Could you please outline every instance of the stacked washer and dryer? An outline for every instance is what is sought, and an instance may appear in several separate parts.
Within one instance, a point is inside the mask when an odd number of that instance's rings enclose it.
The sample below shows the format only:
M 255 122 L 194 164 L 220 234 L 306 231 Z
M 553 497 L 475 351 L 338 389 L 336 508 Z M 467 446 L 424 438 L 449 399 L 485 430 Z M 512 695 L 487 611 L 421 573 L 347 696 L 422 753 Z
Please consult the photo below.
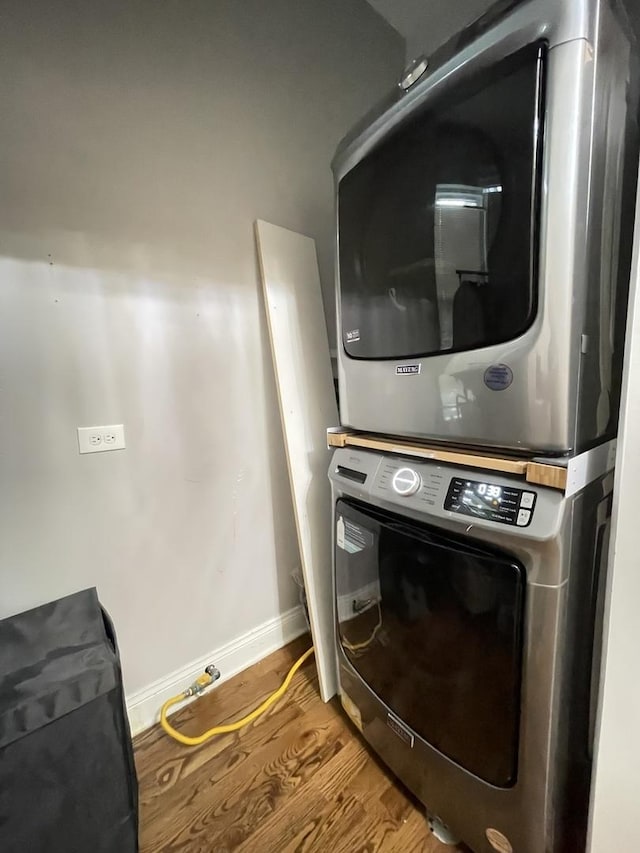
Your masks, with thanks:
M 334 510 L 334 588 L 339 685 L 343 705 L 368 742 L 425 806 L 436 834 L 444 841 L 462 840 L 476 852 L 571 853 L 585 849 L 600 656 L 602 594 L 605 580 L 638 160 L 638 54 L 622 0 L 505 0 L 430 57 L 413 62 L 397 89 L 341 143 L 334 162 L 337 192 L 337 278 L 340 410 L 342 427 L 485 454 L 554 460 L 576 472 L 565 492 L 539 486 L 483 468 L 458 467 L 403 455 L 345 447 L 336 451 L 330 469 Z

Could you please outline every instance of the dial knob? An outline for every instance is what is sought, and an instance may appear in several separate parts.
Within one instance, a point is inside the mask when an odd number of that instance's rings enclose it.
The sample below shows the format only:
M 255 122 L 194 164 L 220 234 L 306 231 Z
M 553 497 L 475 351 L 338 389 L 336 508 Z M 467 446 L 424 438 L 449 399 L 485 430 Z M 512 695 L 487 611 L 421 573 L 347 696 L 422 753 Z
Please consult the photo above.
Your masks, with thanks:
M 392 481 L 392 486 L 395 492 L 402 496 L 410 496 L 416 493 L 420 488 L 422 484 L 420 475 L 413 468 L 403 467 L 394 474 Z

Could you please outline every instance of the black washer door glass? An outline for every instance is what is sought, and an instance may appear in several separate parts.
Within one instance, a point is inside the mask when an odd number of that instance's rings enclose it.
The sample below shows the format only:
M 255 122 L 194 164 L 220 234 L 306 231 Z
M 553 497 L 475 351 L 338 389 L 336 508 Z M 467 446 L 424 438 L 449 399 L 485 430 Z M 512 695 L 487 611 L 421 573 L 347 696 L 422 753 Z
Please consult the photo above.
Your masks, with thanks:
M 522 566 L 507 556 L 413 523 L 409 525 L 401 518 L 340 500 L 336 507 L 336 585 L 338 632 L 343 652 L 364 681 L 395 715 L 428 743 L 472 773 L 496 786 L 509 787 L 516 782 L 519 721 L 525 574 Z
M 473 90 L 460 91 L 403 126 L 352 169 L 339 183 L 339 267 L 343 344 L 348 356 L 366 359 L 404 358 L 450 351 L 459 351 L 507 341 L 523 333 L 533 320 L 536 306 L 534 256 L 535 251 L 536 193 L 540 140 L 542 49 L 533 46 L 493 68 L 489 76 L 475 81 Z

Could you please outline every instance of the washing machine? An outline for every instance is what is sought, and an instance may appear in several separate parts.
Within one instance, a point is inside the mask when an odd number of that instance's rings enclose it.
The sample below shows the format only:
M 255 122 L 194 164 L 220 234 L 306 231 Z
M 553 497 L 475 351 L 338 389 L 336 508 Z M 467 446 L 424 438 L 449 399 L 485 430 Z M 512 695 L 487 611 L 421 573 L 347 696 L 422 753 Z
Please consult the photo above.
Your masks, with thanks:
M 585 849 L 594 728 L 599 676 L 602 597 L 610 526 L 612 471 L 591 469 L 583 487 L 571 495 L 490 471 L 344 447 L 335 451 L 329 471 L 334 507 L 334 601 L 340 697 L 345 710 L 372 748 L 423 804 L 436 834 L 444 840 L 461 840 L 478 853 L 573 853 Z

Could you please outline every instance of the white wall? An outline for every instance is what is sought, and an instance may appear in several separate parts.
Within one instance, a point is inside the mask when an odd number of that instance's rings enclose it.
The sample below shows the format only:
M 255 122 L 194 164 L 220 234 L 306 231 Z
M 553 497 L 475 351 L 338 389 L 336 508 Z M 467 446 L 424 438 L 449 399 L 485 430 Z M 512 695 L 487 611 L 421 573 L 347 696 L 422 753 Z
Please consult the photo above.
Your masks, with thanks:
M 0 462 L 0 615 L 7 615 L 94 583 L 115 621 L 121 643 L 127 689 L 134 692 L 295 605 L 298 596 L 289 574 L 299 563 L 269 347 L 257 273 L 252 221 L 259 217 L 311 235 L 317 239 L 325 294 L 332 303 L 332 181 L 328 162 L 341 135 L 396 80 L 405 49 L 401 39 L 361 0 L 192 0 L 188 3 L 3 0 L 0 12 Z M 127 450 L 79 457 L 75 427 L 123 422 Z
M 398 32 L 406 38 L 406 55 L 409 60 L 423 53 L 428 54 L 482 14 L 492 4 L 492 0 L 416 0 L 369 0 L 370 4 L 394 26 Z
M 636 210 L 636 235 L 628 320 L 624 387 L 615 481 L 607 606 L 604 638 L 605 642 L 591 814 L 591 853 L 640 850 L 640 822 L 638 818 L 638 777 L 640 770 L 640 667 L 638 660 L 640 645 L 640 561 L 637 535 L 638 523 L 638 486 L 640 476 L 640 194 Z

